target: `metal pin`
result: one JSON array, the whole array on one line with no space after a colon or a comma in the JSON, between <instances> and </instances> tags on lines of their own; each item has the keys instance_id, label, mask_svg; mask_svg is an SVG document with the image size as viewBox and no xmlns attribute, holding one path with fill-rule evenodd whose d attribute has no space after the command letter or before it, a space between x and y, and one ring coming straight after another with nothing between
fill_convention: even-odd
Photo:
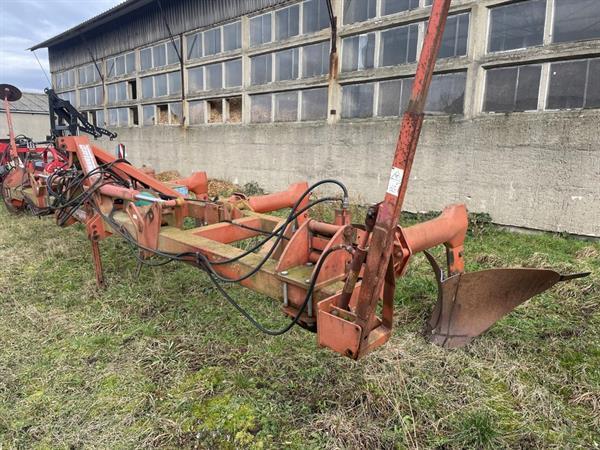
<instances>
[{"instance_id":1,"label":"metal pin","mask_svg":"<svg viewBox=\"0 0 600 450\"><path fill-rule=\"evenodd\" d=\"M289 272L287 271L283 271L279 273L283 276L287 276Z\"/></svg>"},{"instance_id":2,"label":"metal pin","mask_svg":"<svg viewBox=\"0 0 600 450\"><path fill-rule=\"evenodd\" d=\"M283 283L283 303L284 307L288 307L289 306L288 287L287 283Z\"/></svg>"}]
</instances>

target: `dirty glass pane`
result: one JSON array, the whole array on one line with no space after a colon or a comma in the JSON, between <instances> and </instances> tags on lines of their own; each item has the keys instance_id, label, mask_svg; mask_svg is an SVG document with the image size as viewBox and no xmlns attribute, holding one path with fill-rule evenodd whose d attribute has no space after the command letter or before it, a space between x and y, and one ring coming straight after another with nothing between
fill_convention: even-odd
<instances>
[{"instance_id":1,"label":"dirty glass pane","mask_svg":"<svg viewBox=\"0 0 600 450\"><path fill-rule=\"evenodd\" d=\"M328 100L328 88L318 88L316 89L311 89L302 91L301 120L305 121L314 120L323 120L327 118Z\"/></svg>"},{"instance_id":2,"label":"dirty glass pane","mask_svg":"<svg viewBox=\"0 0 600 450\"><path fill-rule=\"evenodd\" d=\"M205 66L206 74L206 89L208 90L223 89L222 68L222 63L217 63L219 64L214 64Z\"/></svg>"},{"instance_id":3,"label":"dirty glass pane","mask_svg":"<svg viewBox=\"0 0 600 450\"><path fill-rule=\"evenodd\" d=\"M155 124L155 107L152 105L148 106L143 106L143 125L146 126L150 126Z\"/></svg>"},{"instance_id":4,"label":"dirty glass pane","mask_svg":"<svg viewBox=\"0 0 600 450\"><path fill-rule=\"evenodd\" d=\"M410 97L413 81L412 79L406 79L379 82L379 98L377 115L381 117L390 116L399 116L406 110Z\"/></svg>"},{"instance_id":5,"label":"dirty glass pane","mask_svg":"<svg viewBox=\"0 0 600 450\"><path fill-rule=\"evenodd\" d=\"M115 76L114 69L115 71L115 62L114 58L111 58L107 60L106 65L106 74L107 78L111 78ZM81 77L81 68L80 70L80 79Z\"/></svg>"},{"instance_id":6,"label":"dirty glass pane","mask_svg":"<svg viewBox=\"0 0 600 450\"><path fill-rule=\"evenodd\" d=\"M112 126L118 126L118 110L116 109L110 109L108 110L109 120L109 125Z\"/></svg>"},{"instance_id":7,"label":"dirty glass pane","mask_svg":"<svg viewBox=\"0 0 600 450\"><path fill-rule=\"evenodd\" d=\"M170 116L170 124L174 125L178 125L181 124L182 116L183 118L183 113L182 104L180 103L171 103L169 104Z\"/></svg>"},{"instance_id":8,"label":"dirty glass pane","mask_svg":"<svg viewBox=\"0 0 600 450\"><path fill-rule=\"evenodd\" d=\"M187 43L187 60L196 59L202 57L203 52L202 37L202 33L197 33L186 37Z\"/></svg>"},{"instance_id":9,"label":"dirty glass pane","mask_svg":"<svg viewBox=\"0 0 600 450\"><path fill-rule=\"evenodd\" d=\"M152 49L150 48L145 48L140 51L141 70L147 70L151 68L152 68Z\"/></svg>"},{"instance_id":10,"label":"dirty glass pane","mask_svg":"<svg viewBox=\"0 0 600 450\"><path fill-rule=\"evenodd\" d=\"M197 67L188 70L188 90L190 93L202 91L204 90L204 76L203 67Z\"/></svg>"},{"instance_id":11,"label":"dirty glass pane","mask_svg":"<svg viewBox=\"0 0 600 450\"><path fill-rule=\"evenodd\" d=\"M344 0L343 5L343 24L350 24L367 20L376 16L376 0Z\"/></svg>"},{"instance_id":12,"label":"dirty glass pane","mask_svg":"<svg viewBox=\"0 0 600 450\"><path fill-rule=\"evenodd\" d=\"M395 13L405 11L411 10L419 7L419 0L382 0L382 15L386 15Z\"/></svg>"},{"instance_id":13,"label":"dirty glass pane","mask_svg":"<svg viewBox=\"0 0 600 450\"><path fill-rule=\"evenodd\" d=\"M543 44L543 38L546 7L546 0L528 0L528 1L492 8L490 12L490 33L488 51L492 52L524 48Z\"/></svg>"},{"instance_id":14,"label":"dirty glass pane","mask_svg":"<svg viewBox=\"0 0 600 450\"><path fill-rule=\"evenodd\" d=\"M115 59L116 63L116 72L115 72L117 76L124 75L125 73L125 57L126 56L123 55L119 56Z\"/></svg>"},{"instance_id":15,"label":"dirty glass pane","mask_svg":"<svg viewBox=\"0 0 600 450\"><path fill-rule=\"evenodd\" d=\"M251 96L251 121L255 123L262 123L271 121L271 115L272 105L271 94L263 94Z\"/></svg>"},{"instance_id":16,"label":"dirty glass pane","mask_svg":"<svg viewBox=\"0 0 600 450\"><path fill-rule=\"evenodd\" d=\"M514 102L516 90L518 71L518 67L510 67L506 68L500 68L487 70L486 75L486 84L484 105L483 109L487 112L509 112L514 110Z\"/></svg>"},{"instance_id":17,"label":"dirty glass pane","mask_svg":"<svg viewBox=\"0 0 600 450\"><path fill-rule=\"evenodd\" d=\"M587 60L574 61L557 63L550 64L550 81L548 98L547 103L547 109L563 109L582 108L584 105L584 99L587 68Z\"/></svg>"},{"instance_id":18,"label":"dirty glass pane","mask_svg":"<svg viewBox=\"0 0 600 450\"><path fill-rule=\"evenodd\" d=\"M131 52L126 55L126 73L128 74L132 73L136 71L135 62L135 53Z\"/></svg>"},{"instance_id":19,"label":"dirty glass pane","mask_svg":"<svg viewBox=\"0 0 600 450\"><path fill-rule=\"evenodd\" d=\"M119 122L119 126L128 126L129 124L129 110L126 108L119 108L118 110Z\"/></svg>"},{"instance_id":20,"label":"dirty glass pane","mask_svg":"<svg viewBox=\"0 0 600 450\"><path fill-rule=\"evenodd\" d=\"M276 40L283 40L299 34L299 5L295 5L290 7L279 10L275 12L276 30Z\"/></svg>"},{"instance_id":21,"label":"dirty glass pane","mask_svg":"<svg viewBox=\"0 0 600 450\"><path fill-rule=\"evenodd\" d=\"M96 111L96 125L102 127L106 125L105 122L104 112L103 110L100 110Z\"/></svg>"},{"instance_id":22,"label":"dirty glass pane","mask_svg":"<svg viewBox=\"0 0 600 450\"><path fill-rule=\"evenodd\" d=\"M179 72L173 72L168 74L169 95L177 94L181 93L181 72L177 71Z\"/></svg>"},{"instance_id":23,"label":"dirty glass pane","mask_svg":"<svg viewBox=\"0 0 600 450\"><path fill-rule=\"evenodd\" d=\"M79 95L79 106L82 107L87 106L88 104L87 88L82 90L80 90Z\"/></svg>"},{"instance_id":24,"label":"dirty glass pane","mask_svg":"<svg viewBox=\"0 0 600 450\"><path fill-rule=\"evenodd\" d=\"M274 94L275 96L275 122L285 122L296 121L298 117L298 91L286 92Z\"/></svg>"},{"instance_id":25,"label":"dirty glass pane","mask_svg":"<svg viewBox=\"0 0 600 450\"><path fill-rule=\"evenodd\" d=\"M100 105L103 104L103 98L104 96L103 91L103 87L101 86L99 86L95 88L95 99L96 105Z\"/></svg>"},{"instance_id":26,"label":"dirty glass pane","mask_svg":"<svg viewBox=\"0 0 600 450\"><path fill-rule=\"evenodd\" d=\"M387 30L381 33L381 59L380 66L389 66L409 63L416 61L417 44L418 34L418 24L411 24L404 26L398 27Z\"/></svg>"},{"instance_id":27,"label":"dirty glass pane","mask_svg":"<svg viewBox=\"0 0 600 450\"><path fill-rule=\"evenodd\" d=\"M462 114L464 110L464 99L466 83L466 72L461 72L457 73L436 75L433 77L425 109L427 112L434 113L457 114Z\"/></svg>"},{"instance_id":28,"label":"dirty glass pane","mask_svg":"<svg viewBox=\"0 0 600 450\"><path fill-rule=\"evenodd\" d=\"M541 73L541 66L539 65L519 66L519 71L515 105L514 111L532 111L537 110L538 104L539 92Z\"/></svg>"},{"instance_id":29,"label":"dirty glass pane","mask_svg":"<svg viewBox=\"0 0 600 450\"><path fill-rule=\"evenodd\" d=\"M242 85L242 59L238 59L234 60L225 62L225 87L229 88L234 87L238 87Z\"/></svg>"},{"instance_id":30,"label":"dirty glass pane","mask_svg":"<svg viewBox=\"0 0 600 450\"><path fill-rule=\"evenodd\" d=\"M330 23L328 10L326 0L308 0L303 3L303 34L316 32L329 27Z\"/></svg>"},{"instance_id":31,"label":"dirty glass pane","mask_svg":"<svg viewBox=\"0 0 600 450\"><path fill-rule=\"evenodd\" d=\"M275 57L275 81L298 79L298 70L299 48L292 48L274 53Z\"/></svg>"},{"instance_id":32,"label":"dirty glass pane","mask_svg":"<svg viewBox=\"0 0 600 450\"><path fill-rule=\"evenodd\" d=\"M329 57L330 45L328 41L315 44L303 47L302 66L302 77L305 78L323 75L329 73Z\"/></svg>"},{"instance_id":33,"label":"dirty glass pane","mask_svg":"<svg viewBox=\"0 0 600 450\"><path fill-rule=\"evenodd\" d=\"M86 78L85 67L80 67L78 70L78 76L79 84L86 84L87 82Z\"/></svg>"},{"instance_id":34,"label":"dirty glass pane","mask_svg":"<svg viewBox=\"0 0 600 450\"><path fill-rule=\"evenodd\" d=\"M153 96L153 78L151 77L146 77L141 79L142 83L142 97L143 99L152 98ZM110 101L110 88L109 90L109 103Z\"/></svg>"},{"instance_id":35,"label":"dirty glass pane","mask_svg":"<svg viewBox=\"0 0 600 450\"><path fill-rule=\"evenodd\" d=\"M116 84L117 92L117 101L126 101L127 99L127 86L125 82L121 82Z\"/></svg>"},{"instance_id":36,"label":"dirty glass pane","mask_svg":"<svg viewBox=\"0 0 600 450\"><path fill-rule=\"evenodd\" d=\"M168 94L167 82L167 78L166 74L162 74L154 77L155 81L155 96L157 97L164 96Z\"/></svg>"},{"instance_id":37,"label":"dirty glass pane","mask_svg":"<svg viewBox=\"0 0 600 450\"><path fill-rule=\"evenodd\" d=\"M272 81L272 59L271 54L267 54L256 56L251 58L251 84L254 85L266 84Z\"/></svg>"},{"instance_id":38,"label":"dirty glass pane","mask_svg":"<svg viewBox=\"0 0 600 450\"><path fill-rule=\"evenodd\" d=\"M590 59L589 73L589 77L588 81L586 101L585 106L587 108L600 108L600 59Z\"/></svg>"},{"instance_id":39,"label":"dirty glass pane","mask_svg":"<svg viewBox=\"0 0 600 450\"><path fill-rule=\"evenodd\" d=\"M223 28L223 50L228 51L235 50L241 48L241 21L237 21L237 22L230 24L225 25Z\"/></svg>"},{"instance_id":40,"label":"dirty glass pane","mask_svg":"<svg viewBox=\"0 0 600 450\"><path fill-rule=\"evenodd\" d=\"M115 104L117 101L117 88L116 84L110 84L112 85L108 85L108 103L111 104Z\"/></svg>"},{"instance_id":41,"label":"dirty glass pane","mask_svg":"<svg viewBox=\"0 0 600 450\"><path fill-rule=\"evenodd\" d=\"M167 64L174 64L179 62L179 56L177 55L181 55L180 40L175 38L174 43L170 40L166 43L167 53Z\"/></svg>"},{"instance_id":42,"label":"dirty glass pane","mask_svg":"<svg viewBox=\"0 0 600 450\"><path fill-rule=\"evenodd\" d=\"M191 125L200 124L205 124L205 101L194 101L189 103L189 122Z\"/></svg>"},{"instance_id":43,"label":"dirty glass pane","mask_svg":"<svg viewBox=\"0 0 600 450\"><path fill-rule=\"evenodd\" d=\"M259 16L250 19L250 46L256 46L268 42L272 41L271 34L271 14L270 13Z\"/></svg>"},{"instance_id":44,"label":"dirty glass pane","mask_svg":"<svg viewBox=\"0 0 600 450\"><path fill-rule=\"evenodd\" d=\"M375 34L373 33L356 36L343 39L343 44L342 71L345 72L365 69L374 67Z\"/></svg>"},{"instance_id":45,"label":"dirty glass pane","mask_svg":"<svg viewBox=\"0 0 600 450\"><path fill-rule=\"evenodd\" d=\"M466 55L467 51L468 32L469 26L470 16L469 12L464 14L450 16L447 21L438 58L444 58L462 56Z\"/></svg>"},{"instance_id":46,"label":"dirty glass pane","mask_svg":"<svg viewBox=\"0 0 600 450\"><path fill-rule=\"evenodd\" d=\"M219 27L204 32L204 56L213 55L221 52L221 28Z\"/></svg>"},{"instance_id":47,"label":"dirty glass pane","mask_svg":"<svg viewBox=\"0 0 600 450\"><path fill-rule=\"evenodd\" d=\"M153 66L151 67L161 67L166 65L166 51L165 44L160 44L152 48L153 58Z\"/></svg>"},{"instance_id":48,"label":"dirty glass pane","mask_svg":"<svg viewBox=\"0 0 600 450\"><path fill-rule=\"evenodd\" d=\"M96 69L94 65L92 64L88 64L90 65L85 66L86 78L86 83L90 83L94 81L95 79L95 77L94 77Z\"/></svg>"},{"instance_id":49,"label":"dirty glass pane","mask_svg":"<svg viewBox=\"0 0 600 450\"><path fill-rule=\"evenodd\" d=\"M361 84L347 85L342 87L342 118L364 118L373 116L374 83Z\"/></svg>"},{"instance_id":50,"label":"dirty glass pane","mask_svg":"<svg viewBox=\"0 0 600 450\"><path fill-rule=\"evenodd\" d=\"M553 42L560 42L575 41L600 38L600 0L555 0L554 23Z\"/></svg>"}]
</instances>

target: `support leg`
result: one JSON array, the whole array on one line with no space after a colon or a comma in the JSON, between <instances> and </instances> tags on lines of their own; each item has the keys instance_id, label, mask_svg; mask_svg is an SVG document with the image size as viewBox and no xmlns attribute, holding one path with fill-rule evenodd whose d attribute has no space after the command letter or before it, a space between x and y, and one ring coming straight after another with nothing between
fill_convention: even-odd
<instances>
[{"instance_id":1,"label":"support leg","mask_svg":"<svg viewBox=\"0 0 600 450\"><path fill-rule=\"evenodd\" d=\"M97 284L100 289L105 287L101 257L99 248L99 244L98 240L92 239L91 241L92 249L92 253Z\"/></svg>"}]
</instances>

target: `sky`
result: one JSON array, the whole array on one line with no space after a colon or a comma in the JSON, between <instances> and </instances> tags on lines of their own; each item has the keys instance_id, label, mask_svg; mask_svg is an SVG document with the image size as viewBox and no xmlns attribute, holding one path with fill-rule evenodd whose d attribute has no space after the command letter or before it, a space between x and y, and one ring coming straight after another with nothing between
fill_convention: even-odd
<instances>
[{"instance_id":1,"label":"sky","mask_svg":"<svg viewBox=\"0 0 600 450\"><path fill-rule=\"evenodd\" d=\"M52 37L122 2L122 0L0 0L0 84L13 84L23 91L28 92L42 92L49 84L33 53L27 49ZM46 49L39 49L35 52L49 77L48 57Z\"/></svg>"}]
</instances>

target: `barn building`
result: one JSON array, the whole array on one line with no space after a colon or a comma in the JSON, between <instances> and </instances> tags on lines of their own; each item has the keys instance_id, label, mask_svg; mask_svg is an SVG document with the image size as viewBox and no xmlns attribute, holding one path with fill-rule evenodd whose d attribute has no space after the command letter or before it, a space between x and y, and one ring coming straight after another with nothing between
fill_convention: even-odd
<instances>
[{"instance_id":1,"label":"barn building","mask_svg":"<svg viewBox=\"0 0 600 450\"><path fill-rule=\"evenodd\" d=\"M194 170L206 170L210 176L241 182L256 181L273 191L297 180L335 177L346 181L359 202L379 201L385 191L401 113L406 106L430 11L432 0L331 0L336 18L339 64L332 77L328 77L332 34L326 0L129 0L33 48L48 48L54 89L88 115L91 122L116 129L133 163L149 163L159 170L178 170L185 175ZM438 210L450 202L466 202L471 211L489 213L498 224L600 237L600 0L454 0L427 106L428 113L405 208L412 211Z\"/></svg>"}]
</instances>

